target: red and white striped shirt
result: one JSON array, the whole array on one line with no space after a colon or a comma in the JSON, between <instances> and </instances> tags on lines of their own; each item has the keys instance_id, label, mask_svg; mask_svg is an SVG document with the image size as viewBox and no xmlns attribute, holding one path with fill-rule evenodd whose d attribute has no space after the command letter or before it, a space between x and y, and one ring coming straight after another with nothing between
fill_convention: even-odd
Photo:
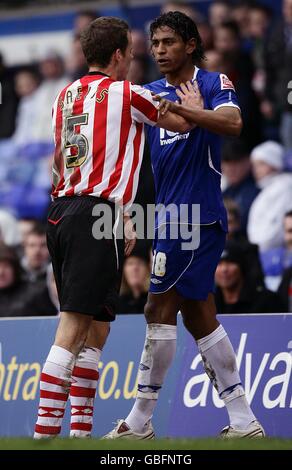
<instances>
[{"instance_id":1,"label":"red and white striped shirt","mask_svg":"<svg viewBox=\"0 0 292 470\"><path fill-rule=\"evenodd\" d=\"M150 91L126 81L114 81L109 77L98 72L92 72L71 84L61 91L54 104L53 111L53 128L55 140L55 150L53 168L53 187L52 194L53 198L77 195L91 195L104 198L129 208L136 194L145 141L144 130L144 123L155 125L158 119L157 103L153 100Z\"/></svg>"}]
</instances>

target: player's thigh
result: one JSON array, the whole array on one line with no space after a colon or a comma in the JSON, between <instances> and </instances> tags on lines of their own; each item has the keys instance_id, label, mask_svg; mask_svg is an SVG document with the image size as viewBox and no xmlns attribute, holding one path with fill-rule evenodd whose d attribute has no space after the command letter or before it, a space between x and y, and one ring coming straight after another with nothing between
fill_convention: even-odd
<instances>
[{"instance_id":1,"label":"player's thigh","mask_svg":"<svg viewBox=\"0 0 292 470\"><path fill-rule=\"evenodd\" d=\"M183 299L177 292L175 288L170 288L167 292L159 294L154 294L149 291L147 302L145 306L145 316L147 323L156 323L165 324L176 325L177 321L177 314L180 309L181 304Z\"/></svg>"},{"instance_id":2,"label":"player's thigh","mask_svg":"<svg viewBox=\"0 0 292 470\"><path fill-rule=\"evenodd\" d=\"M116 249L117 244L113 239L97 239L93 236L92 229L94 221L93 216L83 213L65 217L62 223L61 244L61 250L63 254L62 275L62 294L60 300L62 311L73 311L93 316L95 320L104 321L113 321L115 312L107 318L104 314L104 305L113 298L112 291L116 292L120 276L120 271L118 265L122 263ZM124 240L117 240L120 246Z\"/></svg>"},{"instance_id":3,"label":"player's thigh","mask_svg":"<svg viewBox=\"0 0 292 470\"><path fill-rule=\"evenodd\" d=\"M59 249L58 244L57 228L51 223L47 222L46 233L47 243L48 249L50 256L53 269L54 277L56 284L59 299L60 299L62 288L62 257Z\"/></svg>"}]
</instances>

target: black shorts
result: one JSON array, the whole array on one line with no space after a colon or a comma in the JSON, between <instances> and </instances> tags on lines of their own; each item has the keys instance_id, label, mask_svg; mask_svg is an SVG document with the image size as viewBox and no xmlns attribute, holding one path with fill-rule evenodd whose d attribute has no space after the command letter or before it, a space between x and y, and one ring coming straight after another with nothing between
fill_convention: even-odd
<instances>
[{"instance_id":1,"label":"black shorts","mask_svg":"<svg viewBox=\"0 0 292 470\"><path fill-rule=\"evenodd\" d=\"M112 230L118 212L115 213L115 205L102 199L91 196L75 196L71 197L62 197L55 200L49 208L47 226L47 242L52 261L59 298L61 311L92 315L96 321L114 321L118 300L123 262L124 240L113 235L111 239L102 238L97 240L93 235L93 226L99 217L92 215L93 207L99 204L106 204L112 217L110 222ZM122 224L122 217L120 216L120 224Z\"/></svg>"}]
</instances>

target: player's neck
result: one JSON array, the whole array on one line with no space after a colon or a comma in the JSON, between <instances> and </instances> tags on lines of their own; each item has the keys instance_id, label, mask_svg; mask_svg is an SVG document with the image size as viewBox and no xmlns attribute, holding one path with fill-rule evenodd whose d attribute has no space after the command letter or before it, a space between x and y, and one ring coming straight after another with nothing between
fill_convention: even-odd
<instances>
[{"instance_id":1,"label":"player's neck","mask_svg":"<svg viewBox=\"0 0 292 470\"><path fill-rule=\"evenodd\" d=\"M95 72L99 72L110 77L114 80L117 80L117 76L115 68L111 65L110 65L106 67L92 66L89 67L89 71L90 73Z\"/></svg>"},{"instance_id":2,"label":"player's neck","mask_svg":"<svg viewBox=\"0 0 292 470\"><path fill-rule=\"evenodd\" d=\"M181 69L172 73L168 73L165 77L168 83L174 86L178 86L182 83L186 83L188 80L192 80L194 75L194 65L192 64L188 64Z\"/></svg>"}]
</instances>

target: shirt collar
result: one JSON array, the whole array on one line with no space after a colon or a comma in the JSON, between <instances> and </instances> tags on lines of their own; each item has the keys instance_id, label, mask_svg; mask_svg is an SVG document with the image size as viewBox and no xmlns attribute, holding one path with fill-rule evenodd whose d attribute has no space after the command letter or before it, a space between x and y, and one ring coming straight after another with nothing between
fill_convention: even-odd
<instances>
[{"instance_id":1,"label":"shirt collar","mask_svg":"<svg viewBox=\"0 0 292 470\"><path fill-rule=\"evenodd\" d=\"M195 65L193 77L192 81L195 81L197 76L197 74L200 69L196 66ZM175 86L171 84L165 79L165 86L167 87L171 87L175 88Z\"/></svg>"},{"instance_id":2,"label":"shirt collar","mask_svg":"<svg viewBox=\"0 0 292 470\"><path fill-rule=\"evenodd\" d=\"M86 74L87 75L99 75L103 76L111 78L110 77L110 76L102 72L98 71L91 71Z\"/></svg>"}]
</instances>

